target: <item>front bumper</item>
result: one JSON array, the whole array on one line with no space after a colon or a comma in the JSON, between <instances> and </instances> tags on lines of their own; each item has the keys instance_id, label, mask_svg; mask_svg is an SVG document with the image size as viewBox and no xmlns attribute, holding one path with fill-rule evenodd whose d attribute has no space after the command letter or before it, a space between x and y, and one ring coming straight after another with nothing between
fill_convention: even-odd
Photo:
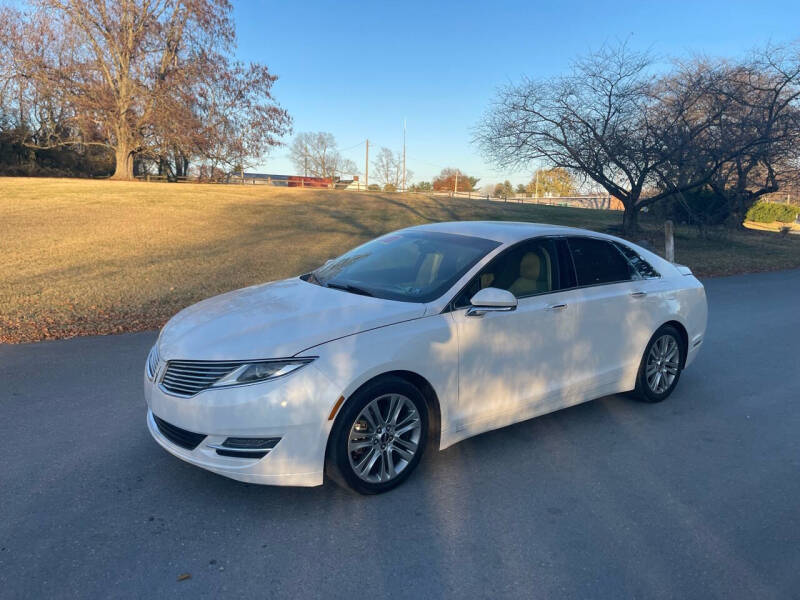
<instances>
[{"instance_id":1,"label":"front bumper","mask_svg":"<svg viewBox=\"0 0 800 600\"><path fill-rule=\"evenodd\" d=\"M148 406L147 423L151 435L162 447L175 456L194 465L233 479L250 483L293 486L322 485L326 445L332 422L327 419L340 394L321 372L310 365L296 374L260 384L204 391L189 398L170 395L145 377L145 398ZM214 447L222 444L226 438L231 436L250 437L278 437L282 439L264 458L242 458L219 455ZM207 436L192 450L178 446L162 434L153 418L154 414L171 425Z\"/></svg>"}]
</instances>

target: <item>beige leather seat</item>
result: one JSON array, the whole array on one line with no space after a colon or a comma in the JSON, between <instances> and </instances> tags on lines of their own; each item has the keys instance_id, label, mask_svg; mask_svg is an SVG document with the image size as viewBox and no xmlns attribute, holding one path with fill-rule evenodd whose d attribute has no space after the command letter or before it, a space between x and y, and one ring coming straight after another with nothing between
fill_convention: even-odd
<instances>
[{"instance_id":1,"label":"beige leather seat","mask_svg":"<svg viewBox=\"0 0 800 600\"><path fill-rule=\"evenodd\" d=\"M484 273L480 275L480 289L483 289L489 287L493 284L495 277L493 273Z\"/></svg>"},{"instance_id":2,"label":"beige leather seat","mask_svg":"<svg viewBox=\"0 0 800 600\"><path fill-rule=\"evenodd\" d=\"M522 258L520 262L520 271L519 276L510 287L509 290L517 297L550 291L551 289L549 278L549 265L543 265L542 260L538 254L534 252L527 252Z\"/></svg>"},{"instance_id":3,"label":"beige leather seat","mask_svg":"<svg viewBox=\"0 0 800 600\"><path fill-rule=\"evenodd\" d=\"M418 287L424 287L432 284L435 280L444 255L440 253L433 253L426 255L416 277L415 285Z\"/></svg>"}]
</instances>

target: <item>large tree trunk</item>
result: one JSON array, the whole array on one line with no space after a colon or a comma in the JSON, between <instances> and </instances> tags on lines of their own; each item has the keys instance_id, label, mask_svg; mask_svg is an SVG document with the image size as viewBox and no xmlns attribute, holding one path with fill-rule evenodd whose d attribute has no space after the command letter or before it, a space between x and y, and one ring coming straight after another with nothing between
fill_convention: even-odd
<instances>
[{"instance_id":1,"label":"large tree trunk","mask_svg":"<svg viewBox=\"0 0 800 600\"><path fill-rule=\"evenodd\" d=\"M631 234L639 231L638 219L639 209L633 202L624 204L623 223L623 231L627 234Z\"/></svg>"},{"instance_id":2,"label":"large tree trunk","mask_svg":"<svg viewBox=\"0 0 800 600\"><path fill-rule=\"evenodd\" d=\"M745 230L744 223L748 211L755 200L747 190L735 192L730 202L730 216L728 220L728 224L731 228L739 230Z\"/></svg>"},{"instance_id":3,"label":"large tree trunk","mask_svg":"<svg viewBox=\"0 0 800 600\"><path fill-rule=\"evenodd\" d=\"M133 153L127 144L120 143L115 150L116 162L115 170L111 178L114 180L124 180L128 181L133 179Z\"/></svg>"}]
</instances>

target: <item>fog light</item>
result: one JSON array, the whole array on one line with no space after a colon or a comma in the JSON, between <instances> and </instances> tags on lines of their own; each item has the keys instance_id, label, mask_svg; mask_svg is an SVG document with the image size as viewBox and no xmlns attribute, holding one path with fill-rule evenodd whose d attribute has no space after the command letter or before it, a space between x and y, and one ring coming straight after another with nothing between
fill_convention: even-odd
<instances>
[{"instance_id":1,"label":"fog light","mask_svg":"<svg viewBox=\"0 0 800 600\"><path fill-rule=\"evenodd\" d=\"M281 439L276 437L270 438L251 438L229 437L220 445L212 445L218 455L240 458L261 459L274 448Z\"/></svg>"},{"instance_id":2,"label":"fog light","mask_svg":"<svg viewBox=\"0 0 800 600\"><path fill-rule=\"evenodd\" d=\"M272 449L279 442L281 438L251 438L229 437L224 441L222 445L227 448L246 449Z\"/></svg>"}]
</instances>

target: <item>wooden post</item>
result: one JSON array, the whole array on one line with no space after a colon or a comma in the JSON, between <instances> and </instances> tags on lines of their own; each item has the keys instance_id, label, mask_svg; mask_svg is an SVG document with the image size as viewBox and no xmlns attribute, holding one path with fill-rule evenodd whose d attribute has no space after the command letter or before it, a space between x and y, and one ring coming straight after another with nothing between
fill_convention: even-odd
<instances>
[{"instance_id":1,"label":"wooden post","mask_svg":"<svg viewBox=\"0 0 800 600\"><path fill-rule=\"evenodd\" d=\"M670 262L674 262L675 258L674 247L674 228L673 223L670 219L665 222L665 258Z\"/></svg>"}]
</instances>

